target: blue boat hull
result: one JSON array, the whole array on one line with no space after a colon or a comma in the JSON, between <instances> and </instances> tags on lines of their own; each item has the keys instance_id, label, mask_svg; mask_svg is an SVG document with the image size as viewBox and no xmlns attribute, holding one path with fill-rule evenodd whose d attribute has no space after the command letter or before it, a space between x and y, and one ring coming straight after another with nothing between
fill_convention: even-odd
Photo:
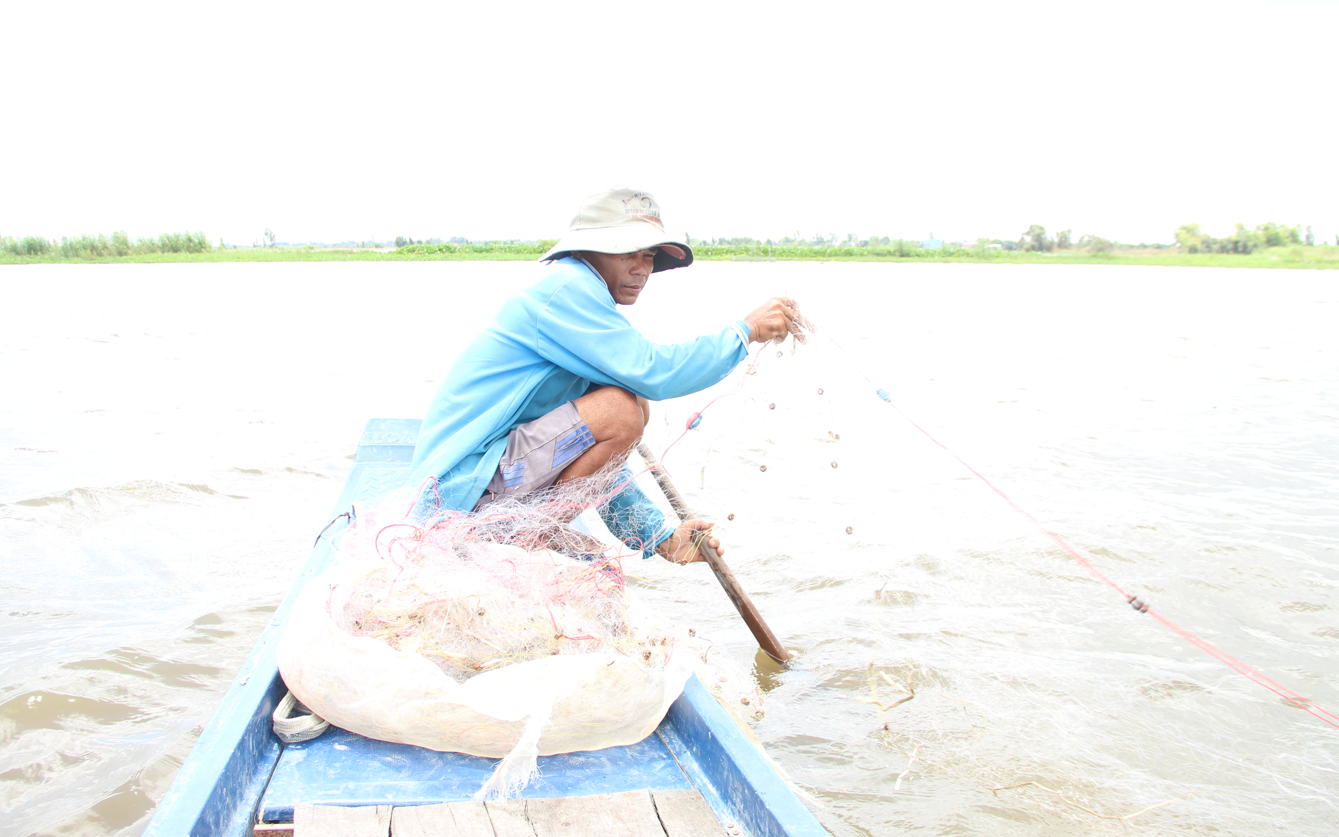
<instances>
[{"instance_id":1,"label":"blue boat hull","mask_svg":"<svg viewBox=\"0 0 1339 837\"><path fill-rule=\"evenodd\" d=\"M294 804L361 805L415 805L466 800L479 788L496 763L492 760L376 741L337 729L309 742L284 745L272 734L271 715L286 691L277 669L276 645L298 591L325 566L331 555L328 537L322 537L158 807L145 837L245 837L257 822L291 822ZM757 837L806 837L827 834L798 799L746 731L693 677L654 735L634 746L540 758L540 777L524 794L533 797L580 796L638 789L698 789L720 820ZM371 419L364 432L348 483L336 507L337 515L404 482L419 425L415 420Z\"/></svg>"}]
</instances>

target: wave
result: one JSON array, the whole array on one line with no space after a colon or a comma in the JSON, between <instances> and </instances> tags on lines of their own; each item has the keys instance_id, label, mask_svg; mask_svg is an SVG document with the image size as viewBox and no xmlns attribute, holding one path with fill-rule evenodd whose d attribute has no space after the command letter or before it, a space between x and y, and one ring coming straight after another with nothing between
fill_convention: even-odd
<instances>
[{"instance_id":1,"label":"wave","mask_svg":"<svg viewBox=\"0 0 1339 837\"><path fill-rule=\"evenodd\" d=\"M75 508L101 505L109 501L140 500L173 503L190 503L195 501L196 494L244 501L249 497L218 491L206 484L167 482L152 480L137 480L131 482L109 487L78 487L56 494L19 500L9 504L0 503L0 509L8 505L31 507L64 506Z\"/></svg>"}]
</instances>

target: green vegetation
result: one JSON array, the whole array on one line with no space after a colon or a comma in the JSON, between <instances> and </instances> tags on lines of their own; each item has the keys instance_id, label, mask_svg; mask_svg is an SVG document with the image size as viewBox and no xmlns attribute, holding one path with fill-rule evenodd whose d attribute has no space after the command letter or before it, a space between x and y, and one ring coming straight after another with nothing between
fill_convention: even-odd
<instances>
[{"instance_id":1,"label":"green vegetation","mask_svg":"<svg viewBox=\"0 0 1339 837\"><path fill-rule=\"evenodd\" d=\"M819 261L850 260L869 261L884 261L902 259L927 259L937 261L957 261L972 255L972 251L960 247L925 249L917 242L895 240L887 244L863 246L849 245L775 245L768 243L756 244L713 244L698 242L691 243L695 257L707 260L760 259Z\"/></svg>"},{"instance_id":2,"label":"green vegetation","mask_svg":"<svg viewBox=\"0 0 1339 837\"><path fill-rule=\"evenodd\" d=\"M488 256L510 256L519 260L536 259L545 253L556 240L535 242L503 241L469 243L413 244L401 247L395 252L409 256L465 259Z\"/></svg>"},{"instance_id":3,"label":"green vegetation","mask_svg":"<svg viewBox=\"0 0 1339 837\"><path fill-rule=\"evenodd\" d=\"M0 261L69 261L73 260L98 261L120 260L132 257L159 254L174 255L208 253L214 248L203 232L166 233L156 238L131 240L125 231L117 231L110 236L100 235L96 236L84 235L73 238L61 238L59 242L29 235L18 239L0 237Z\"/></svg>"},{"instance_id":4,"label":"green vegetation","mask_svg":"<svg viewBox=\"0 0 1339 837\"><path fill-rule=\"evenodd\" d=\"M788 248L757 246L694 245L695 256L705 260L738 260L893 261L1034 264L1090 264L1203 267L1304 268L1324 268L1339 269L1339 246L1296 246L1263 248L1249 254L1185 253L1173 248L1129 248L1090 250L1079 249L1046 251L963 248L931 250L911 249L901 253L883 248L826 247L822 248Z\"/></svg>"},{"instance_id":5,"label":"green vegetation","mask_svg":"<svg viewBox=\"0 0 1339 837\"><path fill-rule=\"evenodd\" d=\"M1262 247L1278 247L1304 244L1302 226L1286 227L1269 222L1258 226L1253 230L1247 230L1243 224L1236 224L1234 233L1227 238L1215 239L1202 232L1198 224L1183 225L1174 234L1182 251L1189 253L1223 253L1250 254ZM1314 246L1314 236L1309 225L1305 232L1305 246Z\"/></svg>"},{"instance_id":6,"label":"green vegetation","mask_svg":"<svg viewBox=\"0 0 1339 837\"><path fill-rule=\"evenodd\" d=\"M1250 230L1239 224L1233 234L1221 240L1210 237L1192 223L1175 231L1178 244L1126 245L1088 234L1073 242L1070 229L1049 235L1043 226L1033 225L1015 241L979 239L971 246L952 241L929 249L920 242L876 237L859 241L854 235L807 238L787 237L775 242L744 238L701 240L688 239L700 260L805 261L913 261L1036 264L1115 264L1126 265L1287 268L1339 268L1339 246L1316 245L1310 229L1266 223ZM556 241L453 241L424 243L401 237L395 250L381 249L372 241L336 246L287 246L274 242L274 234L266 229L264 245L247 248L214 247L203 233L174 233L132 242L123 231L109 236L62 238L59 242L30 236L17 239L0 236L0 264L91 262L235 262L461 260L533 260L543 255Z\"/></svg>"}]
</instances>

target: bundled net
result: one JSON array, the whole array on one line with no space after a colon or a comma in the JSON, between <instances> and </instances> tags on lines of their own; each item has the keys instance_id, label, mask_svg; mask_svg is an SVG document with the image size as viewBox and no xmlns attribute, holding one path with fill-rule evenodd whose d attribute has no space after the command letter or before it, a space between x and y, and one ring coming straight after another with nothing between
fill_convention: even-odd
<instances>
[{"instance_id":1,"label":"bundled net","mask_svg":"<svg viewBox=\"0 0 1339 837\"><path fill-rule=\"evenodd\" d=\"M529 550L495 542L455 541L450 530L413 528L413 559L404 564L379 566L339 584L331 593L329 613L335 625L350 635L378 640L397 650L422 655L459 683L490 670L540 657L608 651L628 657L650 669L663 669L675 649L676 631L669 623L640 619L632 611L619 558L575 559L547 549Z\"/></svg>"},{"instance_id":2,"label":"bundled net","mask_svg":"<svg viewBox=\"0 0 1339 837\"><path fill-rule=\"evenodd\" d=\"M294 697L332 724L372 738L504 759L478 798L511 795L534 777L537 756L635 743L654 730L710 646L702 638L654 615L628 589L622 566L626 553L607 556L604 544L567 526L577 513L604 500L620 478L608 471L528 498L501 500L470 514L411 504L408 514L403 498L363 512L338 538L333 567L309 585L296 605L279 652L281 672ZM704 670L702 679L752 714L761 708L757 691L734 671Z\"/></svg>"}]
</instances>

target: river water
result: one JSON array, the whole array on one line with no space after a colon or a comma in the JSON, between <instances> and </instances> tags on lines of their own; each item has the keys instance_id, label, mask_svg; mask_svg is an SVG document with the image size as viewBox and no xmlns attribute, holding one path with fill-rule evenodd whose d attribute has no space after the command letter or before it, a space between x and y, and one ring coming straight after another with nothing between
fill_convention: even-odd
<instances>
[{"instance_id":1,"label":"river water","mask_svg":"<svg viewBox=\"0 0 1339 837\"><path fill-rule=\"evenodd\" d=\"M657 277L629 316L654 340L681 340L718 327L776 292L797 296L821 330L809 346L768 347L717 390L657 406L646 438L660 452L681 436L686 418L723 394L663 459L692 504L721 520L728 559L797 661L786 671L755 659L755 647L707 570L647 562L634 568L641 593L666 615L695 625L752 672L769 696L756 732L833 834L983 835L1332 833L1339 816L1339 731L1229 668L1124 600L1042 533L1028 516L1073 544L1096 569L1188 631L1331 712L1339 712L1339 384L1339 290L1331 273L1084 266L704 263ZM137 835L332 512L363 423L371 416L420 416L455 352L502 299L537 273L529 263L16 266L0 271L0 814L5 835Z\"/></svg>"}]
</instances>

